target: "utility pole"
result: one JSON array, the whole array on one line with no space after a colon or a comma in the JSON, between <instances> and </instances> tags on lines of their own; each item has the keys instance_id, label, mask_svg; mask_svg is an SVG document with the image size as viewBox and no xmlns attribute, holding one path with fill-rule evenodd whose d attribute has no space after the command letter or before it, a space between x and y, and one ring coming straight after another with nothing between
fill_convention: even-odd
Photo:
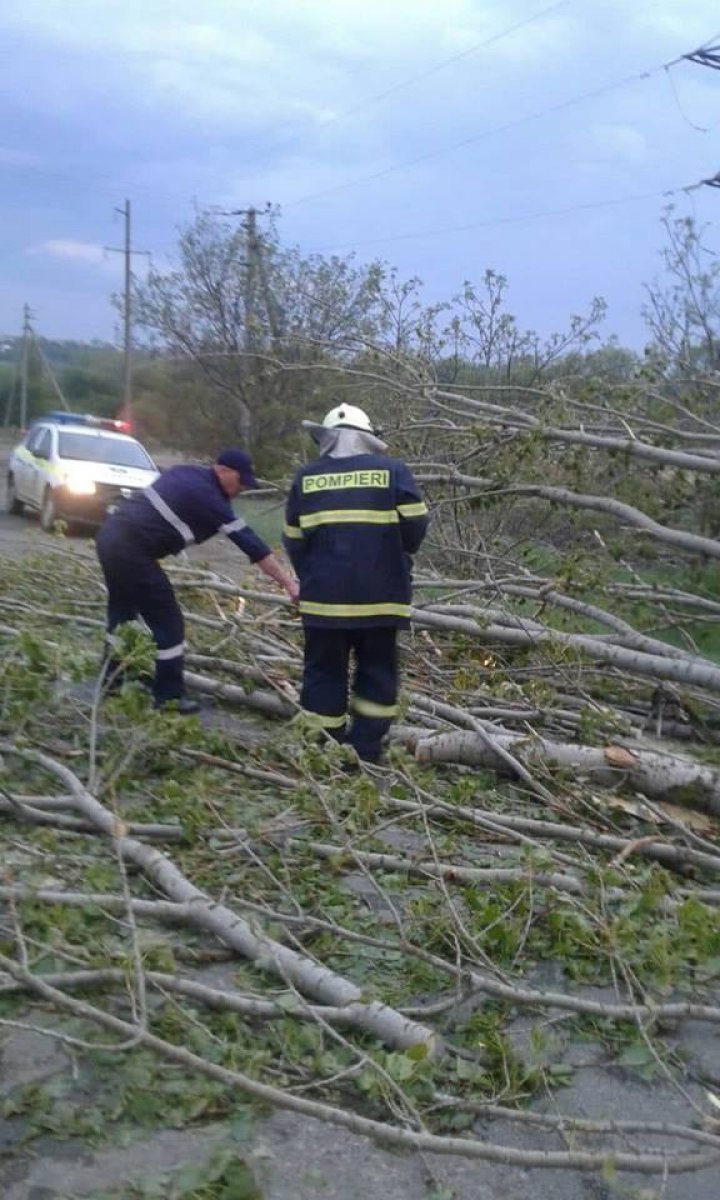
<instances>
[{"instance_id":1,"label":"utility pole","mask_svg":"<svg viewBox=\"0 0 720 1200\"><path fill-rule=\"evenodd\" d=\"M29 306L25 304L23 310L23 334L20 373L20 428L24 430L27 424L28 392L29 353L32 330L30 323L31 313Z\"/></svg>"},{"instance_id":2,"label":"utility pole","mask_svg":"<svg viewBox=\"0 0 720 1200\"><path fill-rule=\"evenodd\" d=\"M132 258L134 254L147 254L147 251L133 250L131 236L131 202L127 198L123 207L116 207L115 211L124 218L124 247L105 247L110 252L124 254L123 342L124 355L123 366L122 415L124 420L132 425Z\"/></svg>"},{"instance_id":3,"label":"utility pole","mask_svg":"<svg viewBox=\"0 0 720 1200\"><path fill-rule=\"evenodd\" d=\"M256 209L252 206L246 211L245 222L245 299L244 303L245 313L245 350L247 354L252 353L255 336L255 289L257 242L257 216Z\"/></svg>"},{"instance_id":4,"label":"utility pole","mask_svg":"<svg viewBox=\"0 0 720 1200\"><path fill-rule=\"evenodd\" d=\"M258 236L257 221L258 215L266 216L272 213L272 205L268 202L260 214L254 206L237 210L214 210L218 216L243 217L245 250L245 261L243 290L244 312L244 350L246 355L251 355L257 343L257 303L258 281L262 284L266 297L266 308L268 288L266 273L264 267L261 241ZM275 325L274 314L268 313L271 325Z\"/></svg>"},{"instance_id":5,"label":"utility pole","mask_svg":"<svg viewBox=\"0 0 720 1200\"><path fill-rule=\"evenodd\" d=\"M19 372L17 363L15 364L10 386L7 397L3 425L5 429L10 427L15 401L16 386L18 382Z\"/></svg>"},{"instance_id":6,"label":"utility pole","mask_svg":"<svg viewBox=\"0 0 720 1200\"><path fill-rule=\"evenodd\" d=\"M131 270L131 207L129 199L126 199L123 212L125 227L124 256L124 359L123 382L123 408L125 412L125 418L130 424L131 420L132 399L131 322L131 285L132 281Z\"/></svg>"}]
</instances>

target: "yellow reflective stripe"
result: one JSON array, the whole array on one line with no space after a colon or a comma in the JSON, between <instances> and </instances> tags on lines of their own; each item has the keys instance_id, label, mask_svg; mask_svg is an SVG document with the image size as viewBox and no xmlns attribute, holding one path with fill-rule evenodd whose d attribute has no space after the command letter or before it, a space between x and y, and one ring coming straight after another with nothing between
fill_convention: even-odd
<instances>
[{"instance_id":1,"label":"yellow reflective stripe","mask_svg":"<svg viewBox=\"0 0 720 1200\"><path fill-rule=\"evenodd\" d=\"M300 516L299 520L301 528L310 528L321 525L338 523L379 524L390 524L399 523L399 517L396 510L371 510L351 509L349 510L329 510Z\"/></svg>"},{"instance_id":2,"label":"yellow reflective stripe","mask_svg":"<svg viewBox=\"0 0 720 1200\"><path fill-rule=\"evenodd\" d=\"M301 539L303 536L302 531L299 527L292 525L284 524L284 533L288 538Z\"/></svg>"},{"instance_id":3,"label":"yellow reflective stripe","mask_svg":"<svg viewBox=\"0 0 720 1200\"><path fill-rule=\"evenodd\" d=\"M53 463L46 459L42 458L38 458L34 455L25 447L20 447L16 452L16 457L39 470L44 471L46 475L53 475L61 479L63 473L60 464Z\"/></svg>"},{"instance_id":4,"label":"yellow reflective stripe","mask_svg":"<svg viewBox=\"0 0 720 1200\"><path fill-rule=\"evenodd\" d=\"M337 716L333 716L317 713L310 710L301 709L299 714L302 718L307 720L313 725L323 728L340 728L346 724L346 715Z\"/></svg>"},{"instance_id":5,"label":"yellow reflective stripe","mask_svg":"<svg viewBox=\"0 0 720 1200\"><path fill-rule=\"evenodd\" d=\"M397 715L399 708L398 704L388 705L383 705L370 701L356 695L352 700L352 707L354 711L363 716L379 718L391 718Z\"/></svg>"},{"instance_id":6,"label":"yellow reflective stripe","mask_svg":"<svg viewBox=\"0 0 720 1200\"><path fill-rule=\"evenodd\" d=\"M379 488L388 487L390 475L388 470L365 469L356 471L332 473L304 476L302 480L302 490L304 494L320 491L362 487Z\"/></svg>"},{"instance_id":7,"label":"yellow reflective stripe","mask_svg":"<svg viewBox=\"0 0 720 1200\"><path fill-rule=\"evenodd\" d=\"M410 618L410 608L409 604L389 603L365 604L330 604L301 600L299 606L300 612L311 615L338 617L395 616Z\"/></svg>"},{"instance_id":8,"label":"yellow reflective stripe","mask_svg":"<svg viewBox=\"0 0 720 1200\"><path fill-rule=\"evenodd\" d=\"M397 510L400 516L407 518L422 516L428 513L427 505L423 501L408 504L398 505Z\"/></svg>"}]
</instances>

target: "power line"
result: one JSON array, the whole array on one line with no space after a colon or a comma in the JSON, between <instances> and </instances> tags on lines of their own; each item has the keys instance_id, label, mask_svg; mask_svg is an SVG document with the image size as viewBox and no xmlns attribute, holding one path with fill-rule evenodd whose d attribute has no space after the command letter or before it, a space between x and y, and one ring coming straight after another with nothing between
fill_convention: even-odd
<instances>
[{"instance_id":1,"label":"power line","mask_svg":"<svg viewBox=\"0 0 720 1200\"><path fill-rule=\"evenodd\" d=\"M668 67L665 72L668 83L678 111L682 119L695 131L705 134L709 132L709 128L698 124L691 119L685 111L683 106L670 68Z\"/></svg>"},{"instance_id":2,"label":"power line","mask_svg":"<svg viewBox=\"0 0 720 1200\"><path fill-rule=\"evenodd\" d=\"M557 0L553 4L502 30L456 54L431 65L418 73L396 83L384 90L369 96L316 124L315 129L321 129L338 122L446 68L506 38L574 1L570 0ZM84 179L90 179L102 190L115 192L125 185L117 173L96 171L85 173L84 168L80 167ZM146 183L139 183L133 178L131 190L144 192L154 198L174 202L197 203L197 197L183 197ZM73 180L74 167L54 168L32 163L26 165L27 170L47 176ZM295 122L286 121L273 129L275 134L285 129L295 128Z\"/></svg>"},{"instance_id":3,"label":"power line","mask_svg":"<svg viewBox=\"0 0 720 1200\"><path fill-rule=\"evenodd\" d=\"M714 44L720 36L720 31L696 50L640 72L623 78L541 110L523 116L470 137L371 173L300 198L284 206L289 209L336 193L470 145L496 134L501 133L636 82L641 82L662 70L666 71L684 61L714 66L720 52L720 46ZM449 58L441 61L377 94L370 96L322 123L319 128L340 120L422 79L550 14L571 0L559 0L552 5ZM116 191L124 184L117 172L88 171L82 166L48 167L39 163L26 166L24 171L71 182L78 172L84 181L90 182L103 191ZM168 191L151 183L141 183L133 179L132 188L156 199L185 204L193 203L198 207L204 207L195 196Z\"/></svg>"},{"instance_id":4,"label":"power line","mask_svg":"<svg viewBox=\"0 0 720 1200\"><path fill-rule=\"evenodd\" d=\"M317 248L314 252L321 253L339 250L360 248L364 246L442 236L448 234L469 232L477 229L499 226L520 224L549 217L564 216L578 212L603 209L649 199L666 198L683 193L689 193L705 185L720 188L720 171L715 176L699 181L695 184L586 202L554 209L537 210L533 212L512 216L492 218L472 223L402 233L379 238L369 239L358 242Z\"/></svg>"},{"instance_id":5,"label":"power line","mask_svg":"<svg viewBox=\"0 0 720 1200\"><path fill-rule=\"evenodd\" d=\"M31 330L31 337L32 343L40 359L41 365L45 371L57 396L65 411L69 411L69 405L55 374L45 354L34 330Z\"/></svg>"},{"instance_id":6,"label":"power line","mask_svg":"<svg viewBox=\"0 0 720 1200\"><path fill-rule=\"evenodd\" d=\"M560 8L565 7L572 0L557 0L557 2L506 28L458 53L438 62L415 74L395 83L388 88L364 98L348 108L330 116L314 127L320 129L351 116L378 102L425 79L449 66L466 58L504 39L551 14Z\"/></svg>"},{"instance_id":7,"label":"power line","mask_svg":"<svg viewBox=\"0 0 720 1200\"><path fill-rule=\"evenodd\" d=\"M286 205L287 210L343 191L464 148L487 138L575 106L634 83L643 82L661 71L665 71L685 60L697 61L695 56L702 51L698 50L675 58L669 61L590 90L550 106L486 129L479 133L406 160L393 164L364 176L358 177L305 196Z\"/></svg>"}]
</instances>

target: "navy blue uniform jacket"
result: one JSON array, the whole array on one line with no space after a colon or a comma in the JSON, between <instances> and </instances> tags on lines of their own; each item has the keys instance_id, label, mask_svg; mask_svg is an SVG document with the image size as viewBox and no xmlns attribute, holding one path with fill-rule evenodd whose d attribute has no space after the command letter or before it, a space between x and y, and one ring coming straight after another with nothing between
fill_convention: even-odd
<instances>
[{"instance_id":1,"label":"navy blue uniform jacket","mask_svg":"<svg viewBox=\"0 0 720 1200\"><path fill-rule=\"evenodd\" d=\"M341 458L325 456L300 469L294 479L287 504L284 543L300 582L300 612L306 625L358 627L385 626L408 627L411 596L411 556L418 550L428 526L428 509L406 464L379 454L360 454Z\"/></svg>"},{"instance_id":2,"label":"navy blue uniform jacket","mask_svg":"<svg viewBox=\"0 0 720 1200\"><path fill-rule=\"evenodd\" d=\"M152 485L122 504L116 513L107 519L115 533L127 533L138 548L156 559L178 553L189 544L204 542L219 532L225 533L254 563L271 553L270 549L247 525L243 518L237 517L213 470L207 467L178 465L162 473Z\"/></svg>"}]
</instances>

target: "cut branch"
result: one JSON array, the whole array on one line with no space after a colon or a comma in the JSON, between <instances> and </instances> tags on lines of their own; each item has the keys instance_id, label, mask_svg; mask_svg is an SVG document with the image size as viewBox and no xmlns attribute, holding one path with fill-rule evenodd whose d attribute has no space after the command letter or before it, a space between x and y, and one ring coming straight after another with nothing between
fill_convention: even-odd
<instances>
[{"instance_id":1,"label":"cut branch","mask_svg":"<svg viewBox=\"0 0 720 1200\"><path fill-rule=\"evenodd\" d=\"M527 762L537 762L578 772L601 783L612 785L625 780L636 789L652 797L669 798L675 793L686 805L720 814L720 774L704 764L640 746L612 746L600 749L568 743L555 742L537 735L520 735L492 728L492 735L497 744ZM504 773L507 763L476 733L468 731L440 734L421 739L417 744L415 753L418 761L430 763L451 762L472 766L487 766Z\"/></svg>"},{"instance_id":2,"label":"cut branch","mask_svg":"<svg viewBox=\"0 0 720 1200\"><path fill-rule=\"evenodd\" d=\"M69 768L40 752L20 749L9 743L0 743L0 751L37 764L61 780L64 786L73 796L76 810L112 839L122 858L140 867L172 899L193 906L195 925L207 930L262 969L269 971L295 986L301 992L329 1005L353 1006L352 1012L356 1026L378 1037L386 1044L401 1048L424 1044L429 1054L440 1054L442 1046L435 1031L404 1018L395 1010L377 1001L364 1002L362 989L348 980L271 938L259 926L253 927L229 908L215 902L187 879L166 855L126 835L124 827L86 788Z\"/></svg>"},{"instance_id":3,"label":"cut branch","mask_svg":"<svg viewBox=\"0 0 720 1200\"><path fill-rule=\"evenodd\" d=\"M607 1149L600 1151L533 1151L485 1142L478 1139L436 1135L398 1127L362 1116L334 1106L302 1097L207 1060L182 1047L142 1030L115 1016L66 995L0 953L0 966L10 975L60 1010L102 1026L124 1037L130 1035L165 1058L210 1077L231 1088L235 1088L275 1106L304 1114L396 1146L516 1165L596 1171L612 1165L615 1169L662 1175L698 1170L714 1165L720 1155L720 1145L707 1152L692 1154L672 1153L665 1150L642 1153L615 1152Z\"/></svg>"}]
</instances>

